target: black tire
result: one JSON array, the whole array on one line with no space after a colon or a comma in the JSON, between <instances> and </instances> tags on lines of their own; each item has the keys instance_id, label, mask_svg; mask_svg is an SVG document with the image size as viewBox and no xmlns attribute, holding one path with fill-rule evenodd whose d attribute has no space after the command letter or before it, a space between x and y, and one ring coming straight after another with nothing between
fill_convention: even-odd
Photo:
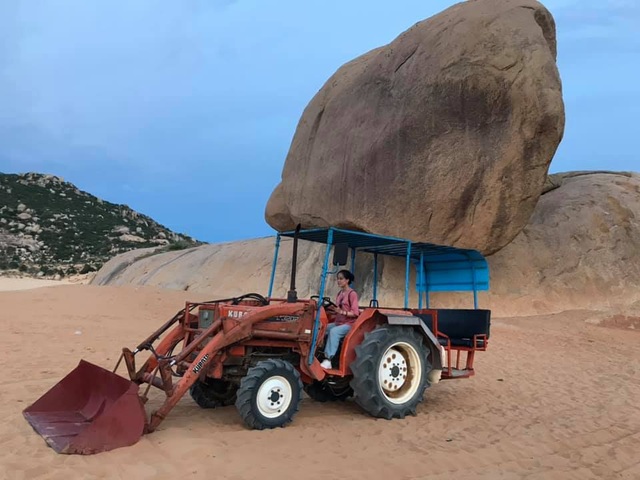
<instances>
[{"instance_id":1,"label":"black tire","mask_svg":"<svg viewBox=\"0 0 640 480\"><path fill-rule=\"evenodd\" d=\"M304 390L310 398L316 401L324 403L325 402L344 401L353 395L353 391L350 386L343 387L339 390L331 387L322 382L314 381L313 383L304 385Z\"/></svg>"},{"instance_id":2,"label":"black tire","mask_svg":"<svg viewBox=\"0 0 640 480\"><path fill-rule=\"evenodd\" d=\"M386 325L366 334L361 344L355 348L356 358L350 366L353 376L350 384L354 392L355 400L366 412L375 417L388 419L403 418L408 414L415 415L418 404L422 401L427 384L427 375L431 367L428 357L431 351L424 345L421 335L412 328Z\"/></svg>"},{"instance_id":3,"label":"black tire","mask_svg":"<svg viewBox=\"0 0 640 480\"><path fill-rule=\"evenodd\" d=\"M236 394L238 386L227 381L216 379L207 379L204 381L197 381L190 387L190 394L193 400L202 408L214 408L224 406L233 405L236 400Z\"/></svg>"},{"instance_id":4,"label":"black tire","mask_svg":"<svg viewBox=\"0 0 640 480\"><path fill-rule=\"evenodd\" d=\"M270 359L261 362L248 370L247 374L241 381L235 404L242 418L249 428L261 430L267 428L281 427L291 422L298 410L302 395L303 386L298 371L287 361L276 359Z\"/></svg>"}]
</instances>

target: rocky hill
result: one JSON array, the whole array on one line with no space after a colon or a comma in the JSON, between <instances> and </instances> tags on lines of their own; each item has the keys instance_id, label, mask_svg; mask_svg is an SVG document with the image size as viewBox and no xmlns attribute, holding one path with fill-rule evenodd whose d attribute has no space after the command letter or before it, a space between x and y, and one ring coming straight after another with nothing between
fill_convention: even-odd
<instances>
[{"instance_id":1,"label":"rocky hill","mask_svg":"<svg viewBox=\"0 0 640 480\"><path fill-rule=\"evenodd\" d=\"M55 176L36 173L16 174L0 174L0 272L19 272L30 275L52 277L88 272L99 269L104 262L117 255L131 250L152 247L157 251L164 251L180 249L201 244L188 236L175 233L147 216L138 213L127 206L114 204L100 199Z\"/></svg>"}]
</instances>

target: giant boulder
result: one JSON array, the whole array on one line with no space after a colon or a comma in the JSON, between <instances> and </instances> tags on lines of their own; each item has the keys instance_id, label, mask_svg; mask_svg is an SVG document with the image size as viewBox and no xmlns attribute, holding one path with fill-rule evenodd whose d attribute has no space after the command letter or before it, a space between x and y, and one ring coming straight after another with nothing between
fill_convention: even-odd
<instances>
[{"instance_id":1,"label":"giant boulder","mask_svg":"<svg viewBox=\"0 0 640 480\"><path fill-rule=\"evenodd\" d=\"M305 227L336 226L479 250L488 255L509 243L526 224L539 198L550 162L564 133L564 115L561 84L556 64L555 23L550 13L535 0L477 0L460 3L425 21L418 23L387 45L370 52L342 66L311 100L300 120L282 171L282 180L271 195L264 214L268 223L277 230L293 229L299 222Z\"/></svg>"}]
</instances>

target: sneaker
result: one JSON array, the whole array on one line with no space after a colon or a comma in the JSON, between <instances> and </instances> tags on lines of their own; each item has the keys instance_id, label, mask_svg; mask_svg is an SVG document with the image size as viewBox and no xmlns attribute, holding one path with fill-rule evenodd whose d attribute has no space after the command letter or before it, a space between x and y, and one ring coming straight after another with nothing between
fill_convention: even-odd
<instances>
[{"instance_id":1,"label":"sneaker","mask_svg":"<svg viewBox=\"0 0 640 480\"><path fill-rule=\"evenodd\" d=\"M322 368L326 370L331 369L332 369L332 364L330 360L326 359L325 359L320 364Z\"/></svg>"}]
</instances>

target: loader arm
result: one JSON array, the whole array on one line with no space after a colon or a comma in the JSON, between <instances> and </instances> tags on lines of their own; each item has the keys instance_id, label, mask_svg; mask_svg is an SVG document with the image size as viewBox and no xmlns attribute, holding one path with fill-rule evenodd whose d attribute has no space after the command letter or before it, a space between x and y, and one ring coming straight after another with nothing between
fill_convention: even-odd
<instances>
[{"instance_id":1,"label":"loader arm","mask_svg":"<svg viewBox=\"0 0 640 480\"><path fill-rule=\"evenodd\" d=\"M145 374L152 373L158 366L158 357L163 356L171 352L176 345L185 338L185 332L183 327L180 323L172 329L169 333L158 345L154 350L154 354L150 355L140 369L136 372L135 365L135 355L139 349L133 352L129 349L125 347L122 351L122 358L124 358L130 380L139 384L143 382ZM117 371L120 361L119 361L113 371L114 373Z\"/></svg>"}]
</instances>

